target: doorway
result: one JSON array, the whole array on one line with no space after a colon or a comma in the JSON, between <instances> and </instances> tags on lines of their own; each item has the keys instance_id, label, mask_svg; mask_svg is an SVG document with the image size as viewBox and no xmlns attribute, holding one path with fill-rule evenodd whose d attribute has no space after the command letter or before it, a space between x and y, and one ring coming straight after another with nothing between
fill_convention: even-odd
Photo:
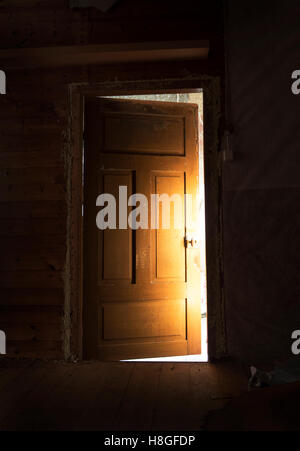
<instances>
[{"instance_id":1,"label":"doorway","mask_svg":"<svg viewBox=\"0 0 300 451\"><path fill-rule=\"evenodd\" d=\"M207 361L207 328L204 164L203 149L203 92L174 93L99 97L86 106L85 181L85 197L87 201L84 210L87 217L85 222L86 244L89 248L85 260L89 272L85 274L86 302L84 320L86 333L85 348L89 350L86 357L106 360L179 361ZM181 229L171 230L158 225L156 231L140 225L130 230L114 223L115 216L120 217L120 187L127 189L126 195L139 196L137 187L143 187L149 200L157 188L160 195L197 194L190 213L185 197L183 208L185 217ZM113 217L113 231L106 226L92 234L91 230L96 228L95 215L101 223L101 211L95 211L95 201L105 194L114 195L118 206ZM192 228L186 225L187 215L191 215L196 222ZM169 209L173 220L175 215L175 205ZM159 205L157 210L163 217L163 205ZM108 207L107 203L100 201L97 206ZM141 221L140 210L134 221ZM110 215L106 212L102 217L102 221ZM126 196L126 208L131 203ZM139 201L131 207L141 206ZM92 277L93 267L98 267ZM94 170L94 182L90 182Z\"/></svg>"}]
</instances>

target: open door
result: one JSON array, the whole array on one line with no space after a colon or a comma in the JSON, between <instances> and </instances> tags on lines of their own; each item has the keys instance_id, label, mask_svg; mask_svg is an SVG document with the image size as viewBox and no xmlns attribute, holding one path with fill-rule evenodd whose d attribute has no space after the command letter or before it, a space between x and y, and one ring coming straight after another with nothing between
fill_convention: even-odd
<instances>
[{"instance_id":1,"label":"open door","mask_svg":"<svg viewBox=\"0 0 300 451\"><path fill-rule=\"evenodd\" d=\"M198 210L196 200L199 173L198 134L198 105L190 104L97 98L86 101L85 120L85 187L84 296L83 302L84 354L87 359L117 360L201 354L201 333L199 249L197 241ZM96 224L96 217L102 208L95 203L102 193L112 194L116 200L116 228L101 230ZM181 209L171 201L169 206L159 201L165 199L171 199L173 195L180 196L182 203ZM144 194L148 202L133 202L140 197L130 198L135 193ZM186 194L193 196L193 208L188 208ZM134 217L133 212L136 206L145 209ZM153 213L153 195L164 196L156 199ZM128 212L130 228L127 215L124 221L124 206ZM167 226L164 222L168 214L170 220ZM143 220L142 228L135 230ZM147 224L145 218L146 210L148 215Z\"/></svg>"}]
</instances>

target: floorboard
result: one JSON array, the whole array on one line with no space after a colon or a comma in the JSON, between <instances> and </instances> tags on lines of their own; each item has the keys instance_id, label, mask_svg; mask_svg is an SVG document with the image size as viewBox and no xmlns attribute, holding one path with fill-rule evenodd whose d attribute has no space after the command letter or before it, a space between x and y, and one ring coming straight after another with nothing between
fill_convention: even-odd
<instances>
[{"instance_id":1,"label":"floorboard","mask_svg":"<svg viewBox=\"0 0 300 451\"><path fill-rule=\"evenodd\" d=\"M209 413L222 408L231 400L247 391L247 378L240 366L229 363L212 364L192 363L120 363L84 362L77 363L30 361L19 362L14 360L5 361L0 360L0 430L59 430L158 431L166 430L175 431L192 431L204 429L205 419Z\"/></svg>"}]
</instances>

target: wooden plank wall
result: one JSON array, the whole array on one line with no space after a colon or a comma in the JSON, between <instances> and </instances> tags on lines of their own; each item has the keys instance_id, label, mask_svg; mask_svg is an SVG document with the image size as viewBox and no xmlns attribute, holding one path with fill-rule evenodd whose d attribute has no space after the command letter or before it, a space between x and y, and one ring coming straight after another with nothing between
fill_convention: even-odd
<instances>
[{"instance_id":1,"label":"wooden plank wall","mask_svg":"<svg viewBox=\"0 0 300 451\"><path fill-rule=\"evenodd\" d=\"M0 328L6 332L8 340L8 351L10 355L60 357L62 353L62 332L61 328L64 296L63 274L66 252L66 186L64 162L62 157L63 133L66 126L66 115L65 108L67 104L66 92L57 86L56 90L49 89L41 74L10 73L8 77L8 94L0 98L0 122L1 136L0 159L0 240L1 244L0 261Z\"/></svg>"},{"instance_id":2,"label":"wooden plank wall","mask_svg":"<svg viewBox=\"0 0 300 451\"><path fill-rule=\"evenodd\" d=\"M114 68L82 68L71 69L7 72L7 95L0 97L0 325L0 329L6 332L8 339L8 353L12 356L54 358L66 358L64 324L65 274L68 206L65 147L69 129L68 88L70 83L116 79ZM203 11L203 1L174 2L123 0L106 15L92 8L85 11L70 11L67 7L68 1L48 0L41 2L33 0L1 2L0 11L0 40L2 48L10 48L78 44L183 39L209 39L214 43L211 58L211 72L222 71L223 57L221 15L219 8L212 4ZM134 76L131 67L123 67L121 77L129 79ZM159 73L162 78L172 74L172 64L168 64ZM191 71L197 71L198 66L194 64ZM147 65L148 74L154 69ZM159 75L153 71L154 78Z\"/></svg>"}]
</instances>

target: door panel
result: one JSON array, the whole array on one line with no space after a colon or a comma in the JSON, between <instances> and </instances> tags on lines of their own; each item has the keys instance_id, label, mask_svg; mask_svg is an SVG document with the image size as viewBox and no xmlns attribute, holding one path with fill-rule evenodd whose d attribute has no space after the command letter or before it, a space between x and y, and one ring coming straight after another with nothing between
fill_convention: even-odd
<instances>
[{"instance_id":1,"label":"door panel","mask_svg":"<svg viewBox=\"0 0 300 451\"><path fill-rule=\"evenodd\" d=\"M134 274L133 247L133 233L131 229L123 230L116 230L107 229L98 233L98 253L99 283L110 281L126 281L131 284L134 278ZM119 218L119 186L127 186L128 198L132 193L133 174L116 171L112 172L107 172L99 171L99 193L108 193L114 195L116 200L116 218Z\"/></svg>"},{"instance_id":2,"label":"door panel","mask_svg":"<svg viewBox=\"0 0 300 451\"><path fill-rule=\"evenodd\" d=\"M135 114L123 113L119 112L112 115L106 115L104 122L104 144L103 148L104 152L126 153L171 155L185 155L185 141L184 137L185 131L185 118L181 116L172 116L157 114L145 114L139 113ZM144 139L147 135L147 140Z\"/></svg>"},{"instance_id":3,"label":"door panel","mask_svg":"<svg viewBox=\"0 0 300 451\"><path fill-rule=\"evenodd\" d=\"M124 303L110 303L102 305L103 311L103 340L143 340L141 341L156 339L160 341L165 340L185 339L186 333L186 310L185 300L164 300L160 301L151 301Z\"/></svg>"},{"instance_id":4,"label":"door panel","mask_svg":"<svg viewBox=\"0 0 300 451\"><path fill-rule=\"evenodd\" d=\"M196 207L190 212L185 203L185 193L196 197L198 185L198 113L196 105L107 99L93 99L86 102L85 149L85 229L84 252L84 308L83 314L85 358L109 360L159 357L201 353L200 273L198 249L185 247L186 234L194 234L198 213ZM125 229L124 218L119 221L119 186L127 188L127 201L132 194L141 193L148 198L148 228L135 230ZM116 201L116 230L99 230L96 226L96 218L101 208L96 206L96 198L103 193L114 194ZM170 203L164 203L164 197L158 202L153 200L153 195L169 196ZM128 207L129 215L133 207Z\"/></svg>"},{"instance_id":5,"label":"door panel","mask_svg":"<svg viewBox=\"0 0 300 451\"><path fill-rule=\"evenodd\" d=\"M165 172L152 173L152 193L160 196L167 195L171 198L174 196L180 196L181 201L176 204L176 201L170 204L170 208L164 207L163 201L156 205L155 223L159 227L151 233L153 236L152 243L154 273L153 281L158 282L178 281L185 282L186 268L186 250L184 246L183 238L185 235L185 207L184 203L185 185L185 174L177 174Z\"/></svg>"}]
</instances>

